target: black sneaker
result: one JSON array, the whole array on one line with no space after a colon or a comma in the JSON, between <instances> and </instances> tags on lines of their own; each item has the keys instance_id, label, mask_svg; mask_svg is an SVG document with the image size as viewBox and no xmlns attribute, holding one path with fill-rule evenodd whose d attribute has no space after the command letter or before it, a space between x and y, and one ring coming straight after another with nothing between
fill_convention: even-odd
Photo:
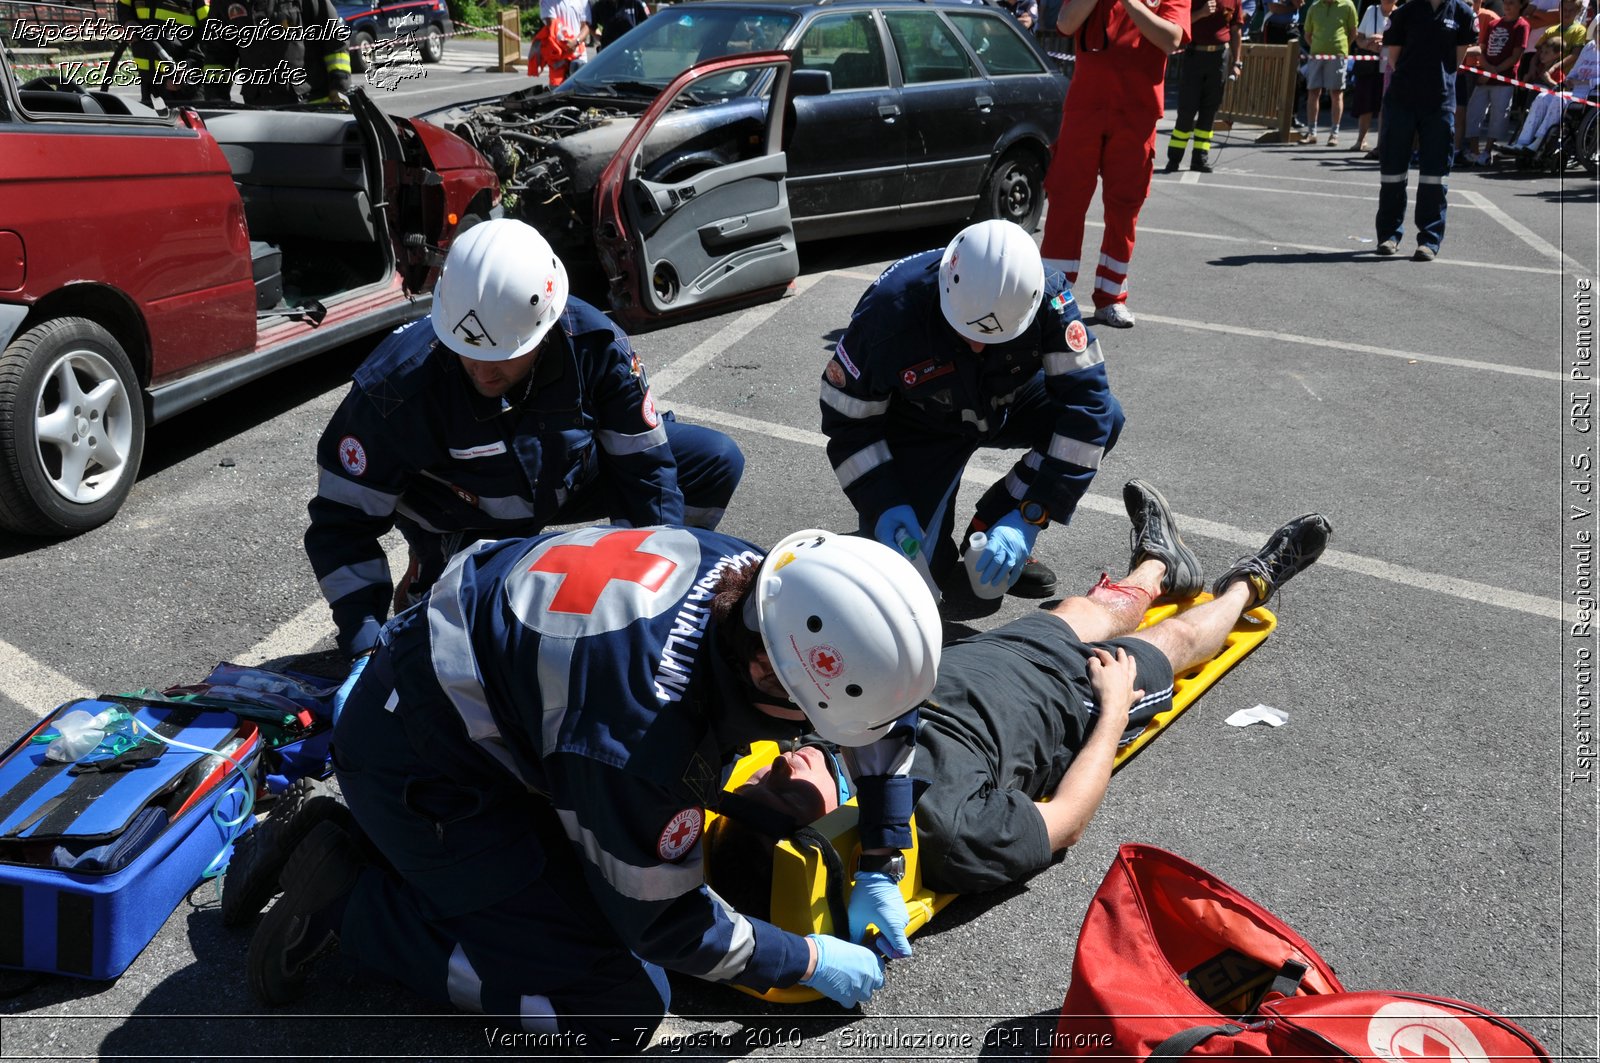
<instances>
[{"instance_id":1,"label":"black sneaker","mask_svg":"<svg viewBox=\"0 0 1600 1063\"><path fill-rule=\"evenodd\" d=\"M364 867L358 843L334 822L319 822L289 857L282 874L283 897L267 912L250 943L247 962L248 982L253 993L264 1003L275 1006L291 1003L303 994L309 970L315 961L336 946L345 905Z\"/></svg>"},{"instance_id":2,"label":"black sneaker","mask_svg":"<svg viewBox=\"0 0 1600 1063\"><path fill-rule=\"evenodd\" d=\"M1192 171L1204 174L1210 174L1214 172L1211 164L1205 153L1201 153L1192 157L1190 168Z\"/></svg>"},{"instance_id":3,"label":"black sneaker","mask_svg":"<svg viewBox=\"0 0 1600 1063\"><path fill-rule=\"evenodd\" d=\"M1181 159L1181 155L1169 155L1167 161L1161 172L1164 174L1169 174L1176 173L1180 167Z\"/></svg>"},{"instance_id":4,"label":"black sneaker","mask_svg":"<svg viewBox=\"0 0 1600 1063\"><path fill-rule=\"evenodd\" d=\"M1166 570L1161 585L1164 599L1189 599L1203 589L1204 583L1201 565L1197 556L1182 540L1168 503L1159 491L1145 481L1134 479L1127 482L1123 490L1123 501L1132 526L1130 537L1131 552L1129 566L1130 571L1143 560L1154 559L1164 564Z\"/></svg>"},{"instance_id":5,"label":"black sneaker","mask_svg":"<svg viewBox=\"0 0 1600 1063\"><path fill-rule=\"evenodd\" d=\"M1241 559L1218 577L1213 585L1213 594L1219 596L1235 582L1246 581L1251 591L1251 599L1245 608L1250 609L1265 604L1282 585L1312 563L1322 554L1332 533L1330 522L1321 514L1309 514L1297 518L1277 530L1257 553Z\"/></svg>"},{"instance_id":6,"label":"black sneaker","mask_svg":"<svg viewBox=\"0 0 1600 1063\"><path fill-rule=\"evenodd\" d=\"M334 789L323 782L308 777L297 780L286 789L269 815L235 843L234 851L223 878L221 906L223 925L228 926L242 925L255 919L279 889L279 878L290 855L316 825L325 821L332 821L347 829L353 825L353 818Z\"/></svg>"},{"instance_id":7,"label":"black sneaker","mask_svg":"<svg viewBox=\"0 0 1600 1063\"><path fill-rule=\"evenodd\" d=\"M1040 598L1047 597L1054 592L1057 581L1056 574L1045 564L1031 557L1026 560L1022 573L1007 593L1017 597L1030 598Z\"/></svg>"}]
</instances>

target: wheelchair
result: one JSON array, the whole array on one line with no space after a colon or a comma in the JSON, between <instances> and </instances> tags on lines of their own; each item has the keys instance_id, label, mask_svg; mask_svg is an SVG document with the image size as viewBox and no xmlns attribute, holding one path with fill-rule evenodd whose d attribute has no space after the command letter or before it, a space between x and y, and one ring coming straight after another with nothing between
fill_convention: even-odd
<instances>
[{"instance_id":1,"label":"wheelchair","mask_svg":"<svg viewBox=\"0 0 1600 1063\"><path fill-rule=\"evenodd\" d=\"M1573 166L1579 166L1592 178L1600 171L1600 108L1571 102L1564 110L1560 121L1553 124L1530 150L1514 155L1517 169L1523 171L1538 171L1552 175L1560 175ZM1589 96L1591 102L1600 102L1600 88Z\"/></svg>"}]
</instances>

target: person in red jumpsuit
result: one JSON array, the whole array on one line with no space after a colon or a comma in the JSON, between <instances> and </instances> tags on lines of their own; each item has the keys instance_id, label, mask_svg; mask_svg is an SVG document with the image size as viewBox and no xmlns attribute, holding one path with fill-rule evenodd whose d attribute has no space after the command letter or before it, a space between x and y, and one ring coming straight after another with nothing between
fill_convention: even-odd
<instances>
[{"instance_id":1,"label":"person in red jumpsuit","mask_svg":"<svg viewBox=\"0 0 1600 1063\"><path fill-rule=\"evenodd\" d=\"M1098 178L1102 179L1105 226L1094 286L1095 321L1116 328L1130 328L1135 320L1127 305L1127 276L1134 244L1137 216L1151 186L1157 123L1164 111L1164 83L1167 57L1190 39L1190 0L1066 0L1056 23L1060 33L1076 37L1076 67L1066 99L1054 156L1045 184L1050 203L1041 250L1046 270L1061 270L1071 284L1078 277L1087 210Z\"/></svg>"}]
</instances>

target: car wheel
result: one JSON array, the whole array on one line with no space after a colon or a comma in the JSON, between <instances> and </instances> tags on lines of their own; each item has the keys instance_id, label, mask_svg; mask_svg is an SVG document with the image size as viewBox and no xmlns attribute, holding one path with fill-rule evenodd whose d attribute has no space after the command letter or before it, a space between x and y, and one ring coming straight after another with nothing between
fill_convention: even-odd
<instances>
[{"instance_id":1,"label":"car wheel","mask_svg":"<svg viewBox=\"0 0 1600 1063\"><path fill-rule=\"evenodd\" d=\"M973 221L1000 219L1014 222L1030 232L1034 231L1042 214L1044 201L1043 188L1044 166L1032 153L1014 148L1001 158L991 172L981 192L978 207L973 216Z\"/></svg>"},{"instance_id":2,"label":"car wheel","mask_svg":"<svg viewBox=\"0 0 1600 1063\"><path fill-rule=\"evenodd\" d=\"M437 63L441 61L444 53L445 39L442 29L438 24L430 24L427 28L423 39L419 47L422 60L427 63Z\"/></svg>"},{"instance_id":3,"label":"car wheel","mask_svg":"<svg viewBox=\"0 0 1600 1063\"><path fill-rule=\"evenodd\" d=\"M352 73L363 73L368 69L369 63L370 49L375 40L373 34L365 30L358 30L350 35L348 42L348 48Z\"/></svg>"},{"instance_id":4,"label":"car wheel","mask_svg":"<svg viewBox=\"0 0 1600 1063\"><path fill-rule=\"evenodd\" d=\"M135 482L144 447L145 415L142 395L130 360L116 339L100 325L85 318L61 318L34 326L11 343L0 357L0 526L28 534L61 536L87 531L107 521L117 512Z\"/></svg>"}]
</instances>

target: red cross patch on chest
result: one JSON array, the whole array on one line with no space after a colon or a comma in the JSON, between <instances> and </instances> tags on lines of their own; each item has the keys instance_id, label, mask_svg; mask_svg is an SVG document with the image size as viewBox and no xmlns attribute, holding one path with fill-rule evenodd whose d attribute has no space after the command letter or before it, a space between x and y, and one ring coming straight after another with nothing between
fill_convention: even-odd
<instances>
[{"instance_id":1,"label":"red cross patch on chest","mask_svg":"<svg viewBox=\"0 0 1600 1063\"><path fill-rule=\"evenodd\" d=\"M954 363L932 359L907 368L901 373L901 381L908 388L914 388L953 372L955 368Z\"/></svg>"}]
</instances>

